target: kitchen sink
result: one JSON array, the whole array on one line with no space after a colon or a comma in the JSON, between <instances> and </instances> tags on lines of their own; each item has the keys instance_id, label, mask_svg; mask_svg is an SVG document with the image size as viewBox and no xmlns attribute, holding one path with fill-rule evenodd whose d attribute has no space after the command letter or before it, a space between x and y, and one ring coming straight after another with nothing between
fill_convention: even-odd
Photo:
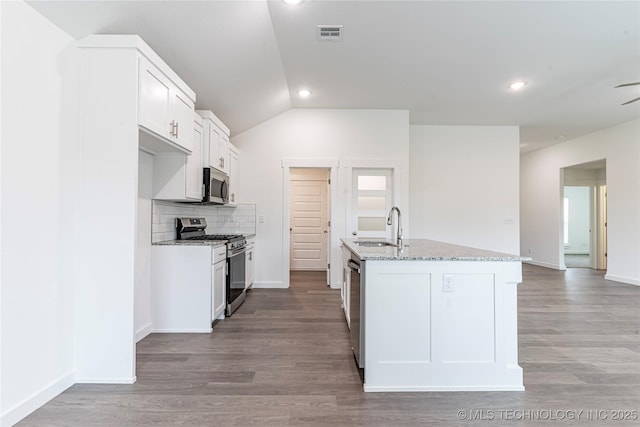
<instances>
[{"instance_id":1,"label":"kitchen sink","mask_svg":"<svg viewBox=\"0 0 640 427\"><path fill-rule=\"evenodd\" d=\"M386 246L397 247L397 245L393 243L385 241L365 240L357 240L353 243L360 246L377 247L382 247Z\"/></svg>"}]
</instances>

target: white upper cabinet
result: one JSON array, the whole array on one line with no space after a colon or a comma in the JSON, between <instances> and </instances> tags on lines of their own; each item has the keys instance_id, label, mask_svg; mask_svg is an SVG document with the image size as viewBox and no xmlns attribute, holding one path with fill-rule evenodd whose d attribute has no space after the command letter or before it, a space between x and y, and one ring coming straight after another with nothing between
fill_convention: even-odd
<instances>
[{"instance_id":1,"label":"white upper cabinet","mask_svg":"<svg viewBox=\"0 0 640 427\"><path fill-rule=\"evenodd\" d=\"M194 124L192 136L192 150L191 155L187 155L186 197L188 199L202 200L203 196L203 179L202 156L203 130L202 120L198 114L192 113L193 122Z\"/></svg>"},{"instance_id":2,"label":"white upper cabinet","mask_svg":"<svg viewBox=\"0 0 640 427\"><path fill-rule=\"evenodd\" d=\"M221 161L222 166L220 170L226 174L230 174L230 154L229 149L230 145L229 139L229 135L224 133L224 131L220 134L220 139L218 147L218 155Z\"/></svg>"},{"instance_id":3,"label":"white upper cabinet","mask_svg":"<svg viewBox=\"0 0 640 427\"><path fill-rule=\"evenodd\" d=\"M176 122L175 129L175 136L177 144L185 148L190 151L194 151L193 126L193 121L195 112L194 108L194 104L186 95L176 88L176 90L172 99L174 108L173 115Z\"/></svg>"},{"instance_id":4,"label":"white upper cabinet","mask_svg":"<svg viewBox=\"0 0 640 427\"><path fill-rule=\"evenodd\" d=\"M230 170L229 157L229 139L230 131L211 111L199 110L197 112L203 119L204 136L203 149L203 166L213 168L223 173L228 175Z\"/></svg>"},{"instance_id":5,"label":"white upper cabinet","mask_svg":"<svg viewBox=\"0 0 640 427\"><path fill-rule=\"evenodd\" d=\"M240 200L238 196L238 182L235 180L239 179L239 163L240 155L238 149L233 145L229 143L228 145L229 161L229 205L236 205Z\"/></svg>"},{"instance_id":6,"label":"white upper cabinet","mask_svg":"<svg viewBox=\"0 0 640 427\"><path fill-rule=\"evenodd\" d=\"M170 79L148 60L144 57L139 58L139 88L138 121L140 126L155 135L165 139L189 152L193 150L192 129L194 106L194 101L174 84Z\"/></svg>"},{"instance_id":7,"label":"white upper cabinet","mask_svg":"<svg viewBox=\"0 0 640 427\"><path fill-rule=\"evenodd\" d=\"M152 131L163 136L167 136L172 130L172 124L170 123L171 111L170 107L171 103L171 82L160 71L153 66L145 58L140 58L139 81L139 124Z\"/></svg>"},{"instance_id":8,"label":"white upper cabinet","mask_svg":"<svg viewBox=\"0 0 640 427\"><path fill-rule=\"evenodd\" d=\"M191 139L192 151L190 155L183 153L159 153L155 155L153 174L154 199L180 201L202 201L203 197L202 141L203 135L202 119L196 114L192 112L192 127L189 135Z\"/></svg>"}]
</instances>

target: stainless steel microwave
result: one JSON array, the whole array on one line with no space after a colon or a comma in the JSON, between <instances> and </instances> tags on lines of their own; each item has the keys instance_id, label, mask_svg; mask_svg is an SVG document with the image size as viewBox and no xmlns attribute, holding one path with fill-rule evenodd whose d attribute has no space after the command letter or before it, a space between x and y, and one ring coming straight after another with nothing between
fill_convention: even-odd
<instances>
[{"instance_id":1,"label":"stainless steel microwave","mask_svg":"<svg viewBox=\"0 0 640 427\"><path fill-rule=\"evenodd\" d=\"M203 203L222 204L224 205L229 203L229 177L226 175L211 168L204 168L203 174L204 190Z\"/></svg>"}]
</instances>

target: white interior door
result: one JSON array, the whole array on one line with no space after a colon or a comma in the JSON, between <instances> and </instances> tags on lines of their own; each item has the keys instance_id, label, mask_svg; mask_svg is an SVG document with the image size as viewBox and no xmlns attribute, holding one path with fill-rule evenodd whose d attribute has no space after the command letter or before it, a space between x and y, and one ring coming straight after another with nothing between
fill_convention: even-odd
<instances>
[{"instance_id":1,"label":"white interior door","mask_svg":"<svg viewBox=\"0 0 640 427\"><path fill-rule=\"evenodd\" d=\"M606 185L599 186L598 202L599 216L598 227L598 255L596 268L603 270L607 270L607 189Z\"/></svg>"},{"instance_id":2,"label":"white interior door","mask_svg":"<svg viewBox=\"0 0 640 427\"><path fill-rule=\"evenodd\" d=\"M351 231L352 237L379 238L388 238L386 219L393 204L393 175L391 169L361 169L353 168L353 175L352 186Z\"/></svg>"},{"instance_id":3,"label":"white interior door","mask_svg":"<svg viewBox=\"0 0 640 427\"><path fill-rule=\"evenodd\" d=\"M290 173L290 218L291 222L290 239L290 270L327 270L328 204L327 198L328 173L327 169L299 168L291 168Z\"/></svg>"}]
</instances>

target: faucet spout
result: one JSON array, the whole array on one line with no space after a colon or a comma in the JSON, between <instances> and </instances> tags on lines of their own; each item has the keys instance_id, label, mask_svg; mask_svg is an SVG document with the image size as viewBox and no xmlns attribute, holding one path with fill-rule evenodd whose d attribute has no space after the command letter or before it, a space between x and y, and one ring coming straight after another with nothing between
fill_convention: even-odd
<instances>
[{"instance_id":1,"label":"faucet spout","mask_svg":"<svg viewBox=\"0 0 640 427\"><path fill-rule=\"evenodd\" d=\"M402 233L401 211L397 206L393 206L389 212L387 220L387 225L392 225L392 217L395 210L397 215L396 230L396 241L399 249L401 249L403 245L402 238L403 240Z\"/></svg>"}]
</instances>

